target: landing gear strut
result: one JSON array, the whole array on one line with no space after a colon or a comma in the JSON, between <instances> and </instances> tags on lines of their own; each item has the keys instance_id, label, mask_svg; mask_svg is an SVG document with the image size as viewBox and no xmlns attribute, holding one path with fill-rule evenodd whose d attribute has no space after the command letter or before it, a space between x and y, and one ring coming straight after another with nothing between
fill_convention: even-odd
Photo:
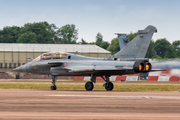
<instances>
[{"instance_id":1,"label":"landing gear strut","mask_svg":"<svg viewBox=\"0 0 180 120\"><path fill-rule=\"evenodd\" d=\"M105 79L102 75L101 77L106 83L103 85L107 91L109 91L113 90L114 86L112 82L110 82L109 77L110 76L105 76Z\"/></svg>"},{"instance_id":2,"label":"landing gear strut","mask_svg":"<svg viewBox=\"0 0 180 120\"><path fill-rule=\"evenodd\" d=\"M90 78L91 82L87 82L85 85L85 89L88 91L92 91L94 87L93 81L95 84L96 82L96 76L92 74L91 76L91 80Z\"/></svg>"},{"instance_id":3,"label":"landing gear strut","mask_svg":"<svg viewBox=\"0 0 180 120\"><path fill-rule=\"evenodd\" d=\"M55 84L56 80L56 76L52 76L52 83L51 90L56 90L57 88Z\"/></svg>"}]
</instances>

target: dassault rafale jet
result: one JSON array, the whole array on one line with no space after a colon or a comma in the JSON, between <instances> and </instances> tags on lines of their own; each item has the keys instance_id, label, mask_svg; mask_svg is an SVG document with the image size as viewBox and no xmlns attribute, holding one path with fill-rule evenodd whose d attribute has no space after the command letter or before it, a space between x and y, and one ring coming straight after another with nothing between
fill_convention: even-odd
<instances>
[{"instance_id":1,"label":"dassault rafale jet","mask_svg":"<svg viewBox=\"0 0 180 120\"><path fill-rule=\"evenodd\" d=\"M151 70L151 63L149 63L149 59L145 57L148 48L153 35L158 30L153 26L148 26L143 30L139 30L137 36L117 53L111 56L104 58L97 58L87 57L75 54L65 53L58 53L60 52L52 53L45 53L41 55L35 59L31 58L32 60L33 61L23 65L11 70L17 72L22 72L40 74L47 74L52 76L52 83L51 90L56 90L57 88L55 84L57 76L90 76L90 81L85 84L85 88L88 92L89 91L93 90L94 86L94 83L96 83L96 77L100 76L105 82L104 86L107 91L109 91L113 90L114 86L112 82L111 83L109 77L113 75L123 75L139 73L150 72ZM119 36L123 39L124 36Z\"/></svg>"}]
</instances>

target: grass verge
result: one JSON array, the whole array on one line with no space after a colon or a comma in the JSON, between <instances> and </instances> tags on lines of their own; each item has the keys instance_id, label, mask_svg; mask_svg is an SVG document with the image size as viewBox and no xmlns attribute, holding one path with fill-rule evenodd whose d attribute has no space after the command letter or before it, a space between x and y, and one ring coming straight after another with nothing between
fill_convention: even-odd
<instances>
[{"instance_id":1,"label":"grass verge","mask_svg":"<svg viewBox=\"0 0 180 120\"><path fill-rule=\"evenodd\" d=\"M118 84L114 83L114 87L113 91L179 91L180 87L180 85L179 84L171 85L159 85L149 84L145 85L141 84ZM31 83L25 82L20 82L16 83L8 82L3 82L1 83L0 84L0 89L25 89L42 90L50 90L51 83L50 85L50 83L30 82ZM57 90L85 90L84 83L57 83ZM97 83L95 84L94 85L94 89L92 90L105 90L105 89L102 85L102 83Z\"/></svg>"}]
</instances>

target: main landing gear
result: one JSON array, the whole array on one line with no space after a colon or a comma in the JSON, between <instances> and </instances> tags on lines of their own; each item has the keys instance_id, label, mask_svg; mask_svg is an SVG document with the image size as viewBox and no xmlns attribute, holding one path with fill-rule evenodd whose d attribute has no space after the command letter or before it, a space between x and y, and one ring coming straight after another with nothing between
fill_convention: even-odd
<instances>
[{"instance_id":1,"label":"main landing gear","mask_svg":"<svg viewBox=\"0 0 180 120\"><path fill-rule=\"evenodd\" d=\"M105 76L105 79L102 75L101 77L106 83L103 85L107 91L109 91L113 90L114 86L112 82L110 82L109 77L111 76ZM91 81L86 83L85 85L85 89L88 91L92 91L94 87L94 84L92 83L96 83L96 76L95 75L91 75L91 80L90 78Z\"/></svg>"},{"instance_id":2,"label":"main landing gear","mask_svg":"<svg viewBox=\"0 0 180 120\"><path fill-rule=\"evenodd\" d=\"M91 82L87 82L85 85L85 89L88 91L92 91L94 87L93 81L95 84L96 82L96 76L92 74L91 76L91 80L90 78Z\"/></svg>"},{"instance_id":3,"label":"main landing gear","mask_svg":"<svg viewBox=\"0 0 180 120\"><path fill-rule=\"evenodd\" d=\"M55 84L56 80L56 76L52 76L52 83L51 90L56 90L57 88Z\"/></svg>"},{"instance_id":4,"label":"main landing gear","mask_svg":"<svg viewBox=\"0 0 180 120\"><path fill-rule=\"evenodd\" d=\"M102 75L101 77L106 83L103 85L107 91L112 91L114 87L113 83L111 81L110 83L109 76L105 76L105 79Z\"/></svg>"},{"instance_id":5,"label":"main landing gear","mask_svg":"<svg viewBox=\"0 0 180 120\"><path fill-rule=\"evenodd\" d=\"M87 82L85 85L85 89L88 91L92 91L94 87L93 82Z\"/></svg>"}]
</instances>

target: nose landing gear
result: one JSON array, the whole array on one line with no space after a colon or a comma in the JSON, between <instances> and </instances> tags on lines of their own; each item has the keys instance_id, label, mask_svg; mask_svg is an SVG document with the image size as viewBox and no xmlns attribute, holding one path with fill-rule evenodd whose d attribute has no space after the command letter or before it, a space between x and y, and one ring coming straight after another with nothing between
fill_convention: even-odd
<instances>
[{"instance_id":1,"label":"nose landing gear","mask_svg":"<svg viewBox=\"0 0 180 120\"><path fill-rule=\"evenodd\" d=\"M52 76L52 86L49 88L52 90L56 90L57 88L55 84L56 80L56 76Z\"/></svg>"},{"instance_id":2,"label":"nose landing gear","mask_svg":"<svg viewBox=\"0 0 180 120\"><path fill-rule=\"evenodd\" d=\"M56 90L57 89L56 85L52 86L51 85L51 90Z\"/></svg>"}]
</instances>

